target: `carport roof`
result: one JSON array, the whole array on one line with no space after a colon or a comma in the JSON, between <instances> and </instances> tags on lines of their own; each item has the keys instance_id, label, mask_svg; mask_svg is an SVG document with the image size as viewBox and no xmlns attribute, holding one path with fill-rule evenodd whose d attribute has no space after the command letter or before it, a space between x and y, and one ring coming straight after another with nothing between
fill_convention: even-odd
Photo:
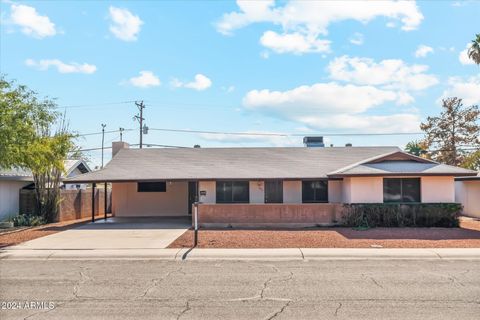
<instances>
[{"instance_id":1,"label":"carport roof","mask_svg":"<svg viewBox=\"0 0 480 320\"><path fill-rule=\"evenodd\" d=\"M293 147L271 147L267 148L209 148L169 149L165 148L149 149L121 149L103 169L71 178L65 181L73 183L82 182L111 182L134 181L177 180L185 180L242 179L294 179L325 178L329 172L375 157L400 151L399 147L341 147L319 148Z\"/></svg>"}]
</instances>

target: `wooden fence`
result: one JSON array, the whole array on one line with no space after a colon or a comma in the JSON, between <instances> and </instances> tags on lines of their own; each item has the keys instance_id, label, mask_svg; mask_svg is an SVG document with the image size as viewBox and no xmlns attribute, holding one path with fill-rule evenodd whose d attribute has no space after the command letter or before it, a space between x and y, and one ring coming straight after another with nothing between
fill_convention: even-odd
<instances>
[{"instance_id":1,"label":"wooden fence","mask_svg":"<svg viewBox=\"0 0 480 320\"><path fill-rule=\"evenodd\" d=\"M61 190L61 201L59 207L59 213L56 221L65 221L91 217L92 203L91 205L92 197L92 193L91 188L87 190ZM35 197L35 190L20 190L19 210L20 214L27 214L34 215L36 212ZM95 189L95 215L104 215L104 189ZM107 213L111 213L111 190L107 190Z\"/></svg>"}]
</instances>

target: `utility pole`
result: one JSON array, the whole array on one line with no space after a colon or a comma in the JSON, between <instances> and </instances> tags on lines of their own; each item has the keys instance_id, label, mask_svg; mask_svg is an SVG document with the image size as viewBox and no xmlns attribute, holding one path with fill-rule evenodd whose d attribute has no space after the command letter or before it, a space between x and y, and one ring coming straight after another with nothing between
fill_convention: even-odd
<instances>
[{"instance_id":1,"label":"utility pole","mask_svg":"<svg viewBox=\"0 0 480 320\"><path fill-rule=\"evenodd\" d=\"M102 149L101 164L101 168L105 167L104 166L104 140L105 130L106 124L101 124L102 128Z\"/></svg>"},{"instance_id":2,"label":"utility pole","mask_svg":"<svg viewBox=\"0 0 480 320\"><path fill-rule=\"evenodd\" d=\"M134 119L139 121L140 127L139 125L139 129L140 139L139 148L142 148L143 146L143 120L145 120L143 117L143 110L145 107L143 100L139 102L135 101L135 103L139 110L139 114L135 115Z\"/></svg>"}]
</instances>

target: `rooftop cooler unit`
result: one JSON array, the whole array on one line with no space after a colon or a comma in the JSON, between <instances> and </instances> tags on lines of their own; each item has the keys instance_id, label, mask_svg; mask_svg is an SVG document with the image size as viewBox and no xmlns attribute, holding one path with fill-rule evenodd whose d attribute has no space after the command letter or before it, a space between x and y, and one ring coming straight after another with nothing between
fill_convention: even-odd
<instances>
[{"instance_id":1,"label":"rooftop cooler unit","mask_svg":"<svg viewBox=\"0 0 480 320\"><path fill-rule=\"evenodd\" d=\"M324 147L325 145L324 146L323 136L311 136L309 137L305 137L303 138L303 142L305 147Z\"/></svg>"}]
</instances>

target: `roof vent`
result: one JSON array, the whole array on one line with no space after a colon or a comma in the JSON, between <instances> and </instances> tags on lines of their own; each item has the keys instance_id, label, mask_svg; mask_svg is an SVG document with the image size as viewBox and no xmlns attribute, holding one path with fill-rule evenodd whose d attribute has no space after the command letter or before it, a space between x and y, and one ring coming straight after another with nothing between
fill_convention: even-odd
<instances>
[{"instance_id":1,"label":"roof vent","mask_svg":"<svg viewBox=\"0 0 480 320\"><path fill-rule=\"evenodd\" d=\"M325 145L324 146L323 136L312 136L308 137L308 136L303 138L303 142L305 147L324 147Z\"/></svg>"}]
</instances>

